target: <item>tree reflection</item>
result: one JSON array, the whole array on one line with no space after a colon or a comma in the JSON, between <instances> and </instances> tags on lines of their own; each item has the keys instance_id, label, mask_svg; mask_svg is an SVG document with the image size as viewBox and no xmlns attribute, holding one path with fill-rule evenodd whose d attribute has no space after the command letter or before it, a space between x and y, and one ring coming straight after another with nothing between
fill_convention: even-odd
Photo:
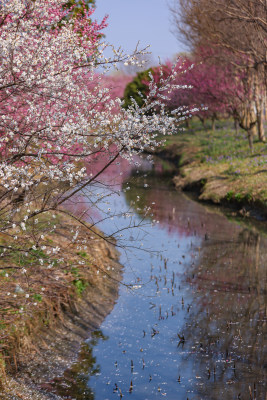
<instances>
[{"instance_id":1,"label":"tree reflection","mask_svg":"<svg viewBox=\"0 0 267 400\"><path fill-rule=\"evenodd\" d=\"M94 394L92 390L89 386L90 377L100 373L100 367L97 363L96 357L93 356L94 347L98 344L99 340L106 340L109 338L103 335L102 331L98 330L92 333L89 341L83 343L80 350L77 361L71 365L69 369L65 370L63 376L54 378L50 383L50 391L60 396L64 399L89 400L94 400Z\"/></svg>"},{"instance_id":2,"label":"tree reflection","mask_svg":"<svg viewBox=\"0 0 267 400\"><path fill-rule=\"evenodd\" d=\"M185 305L189 311L183 333L185 338L184 346L178 346L177 351L183 355L185 365L192 369L192 361L196 372L202 380L197 389L202 398L215 399L249 398L250 392L259 399L264 399L266 376L266 350L264 340L264 335L266 328L266 293L267 237L259 233L255 228L251 229L236 223L230 223L224 215L217 214L198 204L187 200L184 196L177 196L176 192L168 189L160 179L147 176L133 179L132 190L125 194L128 201L141 216L144 209L155 202L153 210L154 218L159 221L159 225L171 234L177 233L181 236L199 236L202 245L197 249L190 249L192 256L192 264L186 266L185 283L191 286L193 299L190 305ZM144 188L144 181L149 185L149 189ZM136 202L137 193L141 201Z\"/></svg>"},{"instance_id":3,"label":"tree reflection","mask_svg":"<svg viewBox=\"0 0 267 400\"><path fill-rule=\"evenodd\" d=\"M267 255L266 250L267 240L256 232L245 229L239 230L233 225L229 225L233 230L226 232L231 237L230 241L217 241L203 242L199 262L193 267L188 275L188 281L193 287L195 292L192 309L187 321L187 337L189 346L198 346L200 355L197 359L200 370L211 371L216 379L229 385L226 391L236 396L240 393L249 395L249 386L255 385L259 398L264 395L264 388L263 384L266 380L264 364L265 357L264 334L266 327L266 271ZM213 385L216 391L217 385Z\"/></svg>"}]
</instances>

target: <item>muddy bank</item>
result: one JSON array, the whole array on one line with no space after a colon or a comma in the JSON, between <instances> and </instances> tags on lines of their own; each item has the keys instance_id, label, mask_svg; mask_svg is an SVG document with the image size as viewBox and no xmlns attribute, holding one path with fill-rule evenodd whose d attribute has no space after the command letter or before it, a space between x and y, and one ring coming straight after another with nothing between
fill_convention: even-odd
<instances>
[{"instance_id":1,"label":"muddy bank","mask_svg":"<svg viewBox=\"0 0 267 400\"><path fill-rule=\"evenodd\" d=\"M267 220L267 204L255 196L251 196L249 193L237 191L234 182L227 182L227 179L222 176L207 172L208 173L203 173L196 167L188 168L183 168L183 173L176 175L173 179L174 184L177 189L189 192L194 192L198 200L230 208L233 210L233 216L237 215L262 221Z\"/></svg>"},{"instance_id":2,"label":"muddy bank","mask_svg":"<svg viewBox=\"0 0 267 400\"><path fill-rule=\"evenodd\" d=\"M163 160L172 163L174 167L173 172L173 183L177 189L194 193L198 200L232 208L234 214L266 221L267 217L267 197L262 195L262 190L267 187L267 168L262 168L257 174L239 171L238 177L234 174L229 174L229 164L226 163L215 166L206 164L199 158L198 149L194 147L190 147L186 144L174 144L158 149L151 153ZM251 184L247 185L247 175L253 175Z\"/></svg>"},{"instance_id":3,"label":"muddy bank","mask_svg":"<svg viewBox=\"0 0 267 400\"><path fill-rule=\"evenodd\" d=\"M4 353L6 358L6 372L2 372L2 387L0 393L0 400L32 399L36 400L61 398L52 393L52 382L54 377L61 376L64 372L77 358L82 342L89 337L91 332L98 328L106 316L111 312L117 299L119 286L122 276L122 267L118 262L119 255L114 246L97 237L93 237L90 233L91 242L87 255L92 257L89 265L82 265L82 269L79 273L79 282L83 282L84 291L77 291L77 287L72 282L65 286L65 290L56 295L48 302L33 316L17 322L16 333L16 340L10 332L9 343L7 339L8 350ZM80 231L83 240L88 233ZM73 282L77 284L77 279ZM49 281L45 284L49 286Z\"/></svg>"}]
</instances>

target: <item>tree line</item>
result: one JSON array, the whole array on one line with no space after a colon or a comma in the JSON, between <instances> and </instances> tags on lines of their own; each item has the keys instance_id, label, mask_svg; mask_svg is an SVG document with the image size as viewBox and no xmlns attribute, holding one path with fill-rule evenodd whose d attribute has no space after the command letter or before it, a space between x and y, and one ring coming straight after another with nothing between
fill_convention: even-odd
<instances>
[{"instance_id":1,"label":"tree line","mask_svg":"<svg viewBox=\"0 0 267 400\"><path fill-rule=\"evenodd\" d=\"M165 102L170 111L178 107L189 105L199 109L195 112L204 124L207 118L211 119L214 128L216 119L230 117L234 119L236 127L241 126L247 133L250 147L253 151L253 141L256 136L260 141L265 142L264 121L266 117L267 101L267 6L266 0L175 0L171 8L173 19L174 32L179 39L185 41L191 53L181 55L180 61L177 65L177 75L175 81L178 90L174 90ZM127 108L132 96L139 104L143 103L139 94L145 95L148 86L149 74L152 73L154 78L159 82L158 68L157 67L138 74L125 90L125 103ZM166 76L171 68L171 62L165 62L164 69Z\"/></svg>"}]
</instances>

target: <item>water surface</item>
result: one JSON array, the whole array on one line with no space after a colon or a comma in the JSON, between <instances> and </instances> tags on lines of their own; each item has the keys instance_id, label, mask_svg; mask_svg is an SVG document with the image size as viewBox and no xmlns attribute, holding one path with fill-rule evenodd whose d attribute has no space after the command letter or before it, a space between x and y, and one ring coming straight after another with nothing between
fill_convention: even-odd
<instances>
[{"instance_id":1,"label":"water surface","mask_svg":"<svg viewBox=\"0 0 267 400\"><path fill-rule=\"evenodd\" d=\"M103 323L100 330L95 332L83 346L76 363L61 377L55 379L53 383L55 392L68 399L110 400L119 398L141 400L152 400L164 397L169 400L184 399L260 399L265 400L266 360L264 337L266 333L266 291L267 235L236 221L231 222L223 215L197 203L177 191L160 175L139 173L133 177L127 176L119 196L115 194L104 198L98 209L98 217L106 211L110 216L98 226L106 233L111 233L127 226L142 223L143 228L126 230L117 233L120 243L127 247L127 251L121 250L121 262L125 267L124 276L119 298L112 312ZM96 189L96 196L106 193L103 185ZM121 212L126 212L122 217L111 216Z\"/></svg>"}]
</instances>

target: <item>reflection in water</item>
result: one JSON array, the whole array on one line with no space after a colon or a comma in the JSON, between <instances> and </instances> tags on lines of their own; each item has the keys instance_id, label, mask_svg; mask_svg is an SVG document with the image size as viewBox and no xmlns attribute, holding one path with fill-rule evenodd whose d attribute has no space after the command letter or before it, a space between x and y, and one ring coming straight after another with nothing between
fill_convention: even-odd
<instances>
[{"instance_id":1,"label":"reflection in water","mask_svg":"<svg viewBox=\"0 0 267 400\"><path fill-rule=\"evenodd\" d=\"M194 208L189 200L187 208L181 208L175 192L165 193L166 187L160 185L158 180L149 182L153 190L145 191L139 183L138 178L136 188L144 204L156 198L156 204L164 204L164 207L155 206L154 215L169 232L178 232L185 235L193 234L202 237L202 243L198 250L198 255L192 254L193 260L186 272L186 281L191 287L192 299L188 309L189 314L185 324L185 335L188 347L194 350L194 358L195 370L199 372L198 392L202 398L219 399L224 383L224 398L242 398L241 393L247 398L252 392L252 398L265 398L266 366L266 292L267 238L262 236L255 230L250 230L228 222L224 216L207 212L204 219L199 204L195 204ZM184 368L190 367L192 355L183 356ZM208 378L209 383L204 383L203 379ZM127 201L132 201L130 195Z\"/></svg>"},{"instance_id":2,"label":"reflection in water","mask_svg":"<svg viewBox=\"0 0 267 400\"><path fill-rule=\"evenodd\" d=\"M229 386L224 388L224 392L230 392L227 398L231 398L231 394L241 398L249 398L249 390L255 391L255 398L264 398L265 391L263 385L266 378L266 372L264 362L266 355L264 347L264 334L266 330L266 250L267 240L262 238L261 243L259 234L245 230L231 229L231 240L222 240L214 239L203 243L198 263L192 267L187 276L187 280L191 285L193 294L191 314L187 321L188 338L189 344L197 349L198 355L196 361L200 371L205 371L212 383L209 384L209 399L217 399L222 383ZM206 388L204 387L199 389L202 396L205 392Z\"/></svg>"},{"instance_id":3,"label":"reflection in water","mask_svg":"<svg viewBox=\"0 0 267 400\"><path fill-rule=\"evenodd\" d=\"M225 399L252 399L265 400L266 360L264 337L266 330L266 292L267 238L258 232L228 221L225 216L218 214L190 200L170 187L158 177L145 176L128 179L127 188L131 186L130 190L124 190L124 197L109 199L110 203L119 210L133 208L138 222L148 207L152 208L151 220L158 220L156 224L146 228L147 235L143 239L143 247L161 250L160 254L141 252L135 249L120 258L125 267L124 282L134 284L132 290L121 287L119 299L112 312L102 324L101 329L108 340L98 340L94 335L82 349L77 363L61 377L54 380L54 391L71 399L108 400L121 397L139 400L151 400L165 397L169 400L180 399ZM101 227L106 233L112 230L110 222L104 221ZM124 218L117 218L115 222L117 227L123 226ZM125 241L132 241L131 233L125 233Z\"/></svg>"},{"instance_id":4,"label":"reflection in water","mask_svg":"<svg viewBox=\"0 0 267 400\"><path fill-rule=\"evenodd\" d=\"M50 383L50 391L64 398L80 400L94 400L94 393L88 385L89 377L98 375L100 372L100 367L97 363L96 357L93 356L93 350L100 340L106 341L109 337L104 336L102 332L98 330L91 333L91 336L90 340L82 345L79 354L77 361L70 368L65 371L63 376L55 378Z\"/></svg>"}]
</instances>

